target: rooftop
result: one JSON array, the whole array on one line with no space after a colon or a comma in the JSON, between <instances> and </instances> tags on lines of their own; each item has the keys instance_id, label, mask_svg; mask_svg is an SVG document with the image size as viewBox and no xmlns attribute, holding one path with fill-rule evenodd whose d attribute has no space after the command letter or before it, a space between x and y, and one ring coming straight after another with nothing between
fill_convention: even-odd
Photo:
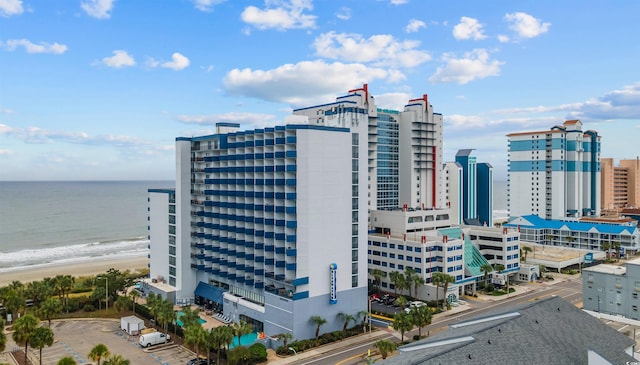
<instances>
[{"instance_id":1,"label":"rooftop","mask_svg":"<svg viewBox=\"0 0 640 365\"><path fill-rule=\"evenodd\" d=\"M594 352L613 365L636 361L624 351L634 346L634 341L559 297L554 297L527 303L505 311L496 312L492 315L458 323L447 331L436 334L425 340L416 342L400 348L400 354L380 362L384 364L410 365L443 364L489 364L493 365L532 364L588 364L589 352Z\"/></svg>"}]
</instances>

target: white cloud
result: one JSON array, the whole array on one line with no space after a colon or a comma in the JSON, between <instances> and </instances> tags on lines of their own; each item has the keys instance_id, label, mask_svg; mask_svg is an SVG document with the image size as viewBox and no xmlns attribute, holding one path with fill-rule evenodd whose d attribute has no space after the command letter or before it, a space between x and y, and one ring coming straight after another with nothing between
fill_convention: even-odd
<instances>
[{"instance_id":1,"label":"white cloud","mask_svg":"<svg viewBox=\"0 0 640 365\"><path fill-rule=\"evenodd\" d=\"M510 37L509 36L500 34L500 35L497 36L498 40L502 43L506 43L510 41Z\"/></svg>"},{"instance_id":2,"label":"white cloud","mask_svg":"<svg viewBox=\"0 0 640 365\"><path fill-rule=\"evenodd\" d=\"M521 37L526 38L532 38L544 33L547 32L551 24L547 22L543 23L541 21L526 13L520 12L514 13L507 13L504 18L510 24L509 27Z\"/></svg>"},{"instance_id":3,"label":"white cloud","mask_svg":"<svg viewBox=\"0 0 640 365\"><path fill-rule=\"evenodd\" d=\"M408 24L405 28L405 32L408 33L413 33L418 31L422 28L426 28L426 23L423 21L415 19L411 19Z\"/></svg>"},{"instance_id":4,"label":"white cloud","mask_svg":"<svg viewBox=\"0 0 640 365\"><path fill-rule=\"evenodd\" d=\"M0 133L13 136L26 143L35 144L50 144L58 142L65 143L91 145L112 145L122 147L136 147L144 145L149 145L149 142L145 141L133 136L111 135L102 135L92 136L85 132L80 132L53 130L45 129L38 127L14 128L0 124Z\"/></svg>"},{"instance_id":5,"label":"white cloud","mask_svg":"<svg viewBox=\"0 0 640 365\"><path fill-rule=\"evenodd\" d=\"M402 5L408 3L409 0L392 0L389 2L393 5Z\"/></svg>"},{"instance_id":6,"label":"white cloud","mask_svg":"<svg viewBox=\"0 0 640 365\"><path fill-rule=\"evenodd\" d=\"M394 93L384 93L386 94L375 95L376 106L380 108L396 110L402 110L404 106L411 98L410 94L401 92Z\"/></svg>"},{"instance_id":7,"label":"white cloud","mask_svg":"<svg viewBox=\"0 0 640 365\"><path fill-rule=\"evenodd\" d=\"M336 16L338 19L345 20L349 20L351 17L351 10L349 7L343 6L342 6L336 14Z\"/></svg>"},{"instance_id":8,"label":"white cloud","mask_svg":"<svg viewBox=\"0 0 640 365\"><path fill-rule=\"evenodd\" d=\"M189 66L190 65L190 61L188 58L181 54L176 52L177 53L173 53L172 57L172 61L165 62L160 65L161 67L165 68L169 68L177 71L185 68Z\"/></svg>"},{"instance_id":9,"label":"white cloud","mask_svg":"<svg viewBox=\"0 0 640 365\"><path fill-rule=\"evenodd\" d=\"M4 45L9 51L13 51L19 47L24 47L27 53L43 53L60 54L65 53L68 47L65 45L57 43L50 44L45 42L41 42L40 44L36 44L26 39L13 39L5 42Z\"/></svg>"},{"instance_id":10,"label":"white cloud","mask_svg":"<svg viewBox=\"0 0 640 365\"><path fill-rule=\"evenodd\" d=\"M112 57L106 57L101 60L103 64L109 67L116 68L120 68L130 66L134 66L136 63L133 57L123 50L115 50Z\"/></svg>"},{"instance_id":11,"label":"white cloud","mask_svg":"<svg viewBox=\"0 0 640 365\"><path fill-rule=\"evenodd\" d=\"M429 78L429 82L442 83L454 82L460 84L465 84L471 81L492 76L498 76L500 73L500 66L505 63L495 60L491 60L488 52L484 49L476 49L465 54L463 58L455 58L455 55L451 53L445 53L442 58L447 64L442 67L438 67L434 75Z\"/></svg>"},{"instance_id":12,"label":"white cloud","mask_svg":"<svg viewBox=\"0 0 640 365\"><path fill-rule=\"evenodd\" d=\"M483 31L483 25L479 23L477 19L462 16L458 24L454 26L453 31L453 35L455 39L460 40L466 40L470 39L479 40L487 38Z\"/></svg>"},{"instance_id":13,"label":"white cloud","mask_svg":"<svg viewBox=\"0 0 640 365\"><path fill-rule=\"evenodd\" d=\"M83 0L81 3L81 7L89 16L100 19L107 19L111 16L110 12L112 11L115 0Z\"/></svg>"},{"instance_id":14,"label":"white cloud","mask_svg":"<svg viewBox=\"0 0 640 365\"><path fill-rule=\"evenodd\" d=\"M333 101L336 95L350 89L355 85L359 85L379 79L399 78L397 74L382 68L373 68L360 64L328 63L319 60L315 61L306 61L295 64L286 64L272 70L233 69L223 78L223 86L229 94L246 96L274 102L281 102L296 106L301 106Z\"/></svg>"},{"instance_id":15,"label":"white cloud","mask_svg":"<svg viewBox=\"0 0 640 365\"><path fill-rule=\"evenodd\" d=\"M4 156L13 155L14 153L14 151L6 149L0 149L0 156Z\"/></svg>"},{"instance_id":16,"label":"white cloud","mask_svg":"<svg viewBox=\"0 0 640 365\"><path fill-rule=\"evenodd\" d=\"M241 15L241 19L246 23L250 24L260 30L271 29L284 30L302 28L311 28L315 27L316 16L303 13L307 10L313 10L312 0L265 0L266 9L260 9L254 6L249 6L245 8Z\"/></svg>"},{"instance_id":17,"label":"white cloud","mask_svg":"<svg viewBox=\"0 0 640 365\"><path fill-rule=\"evenodd\" d=\"M322 34L314 40L313 45L317 55L327 58L332 59L356 62L372 63L376 66L409 67L415 67L432 59L428 52L415 49L420 46L420 41L398 41L391 35L384 34L371 36L367 40L358 34L335 33L334 31Z\"/></svg>"},{"instance_id":18,"label":"white cloud","mask_svg":"<svg viewBox=\"0 0 640 365\"><path fill-rule=\"evenodd\" d=\"M211 72L215 69L215 66L214 65L210 65L208 66L201 66L201 69L206 70L204 71L208 73Z\"/></svg>"},{"instance_id":19,"label":"white cloud","mask_svg":"<svg viewBox=\"0 0 640 365\"><path fill-rule=\"evenodd\" d=\"M12 114L15 112L11 109L8 109L0 107L0 113L8 114ZM2 126L3 125L0 125L0 129Z\"/></svg>"},{"instance_id":20,"label":"white cloud","mask_svg":"<svg viewBox=\"0 0 640 365\"><path fill-rule=\"evenodd\" d=\"M227 0L193 0L194 6L195 4L196 9L201 10L199 11L210 12L213 8L214 6L222 3L226 1Z\"/></svg>"},{"instance_id":21,"label":"white cloud","mask_svg":"<svg viewBox=\"0 0 640 365\"><path fill-rule=\"evenodd\" d=\"M244 125L261 125L272 124L276 117L270 114L251 113L241 112L232 112L228 113L211 115L180 115L176 116L176 119L181 122L187 124L210 125L214 125L220 122L237 123Z\"/></svg>"},{"instance_id":22,"label":"white cloud","mask_svg":"<svg viewBox=\"0 0 640 365\"><path fill-rule=\"evenodd\" d=\"M22 6L22 0L0 0L0 16L9 17L9 16L22 14L24 10Z\"/></svg>"}]
</instances>

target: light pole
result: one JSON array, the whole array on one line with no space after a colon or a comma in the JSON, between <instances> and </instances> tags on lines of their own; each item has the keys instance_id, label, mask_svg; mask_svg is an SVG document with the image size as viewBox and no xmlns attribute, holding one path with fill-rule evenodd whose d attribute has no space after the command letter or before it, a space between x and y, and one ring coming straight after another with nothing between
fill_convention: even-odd
<instances>
[{"instance_id":1,"label":"light pole","mask_svg":"<svg viewBox=\"0 0 640 365\"><path fill-rule=\"evenodd\" d=\"M294 348L290 347L288 347L288 351L289 350L294 352L294 355L297 355L297 353Z\"/></svg>"},{"instance_id":2,"label":"light pole","mask_svg":"<svg viewBox=\"0 0 640 365\"><path fill-rule=\"evenodd\" d=\"M368 314L369 330L369 334L371 334L372 328L371 330L372 322L372 314L371 301L371 297L368 297Z\"/></svg>"}]
</instances>

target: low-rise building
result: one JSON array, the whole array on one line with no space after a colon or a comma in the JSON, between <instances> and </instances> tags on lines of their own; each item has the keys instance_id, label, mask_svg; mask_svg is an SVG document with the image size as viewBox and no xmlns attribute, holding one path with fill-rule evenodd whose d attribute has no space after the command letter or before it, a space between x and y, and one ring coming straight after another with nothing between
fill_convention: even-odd
<instances>
[{"instance_id":1,"label":"low-rise building","mask_svg":"<svg viewBox=\"0 0 640 365\"><path fill-rule=\"evenodd\" d=\"M597 250L612 249L618 245L625 252L631 255L637 253L640 248L640 232L637 226L637 222L632 220L573 219L554 220L548 219L543 219L536 215L529 215L511 218L503 227L517 228L521 235L521 240L544 245L559 246L589 250Z\"/></svg>"},{"instance_id":2,"label":"low-rise building","mask_svg":"<svg viewBox=\"0 0 640 365\"><path fill-rule=\"evenodd\" d=\"M619 315L631 319L640 320L640 259L636 259L628 262L623 266L605 264L597 265L583 270L583 305L584 309L607 314Z\"/></svg>"}]
</instances>

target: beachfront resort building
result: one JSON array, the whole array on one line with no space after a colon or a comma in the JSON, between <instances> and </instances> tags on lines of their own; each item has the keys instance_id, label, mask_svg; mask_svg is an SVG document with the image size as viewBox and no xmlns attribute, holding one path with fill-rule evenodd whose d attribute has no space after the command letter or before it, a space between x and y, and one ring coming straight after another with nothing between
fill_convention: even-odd
<instances>
[{"instance_id":1,"label":"beachfront resort building","mask_svg":"<svg viewBox=\"0 0 640 365\"><path fill-rule=\"evenodd\" d=\"M619 161L619 165L615 167L613 158L601 158L601 173L602 181L601 185L602 191L601 196L603 209L614 210L630 207L640 208L640 156L635 159L624 159Z\"/></svg>"},{"instance_id":2,"label":"beachfront resort building","mask_svg":"<svg viewBox=\"0 0 640 365\"><path fill-rule=\"evenodd\" d=\"M549 130L509 134L508 205L511 217L534 214L547 219L561 219L567 217L600 216L600 183L600 137L596 131L588 130L583 132L581 120L570 120Z\"/></svg>"},{"instance_id":3,"label":"beachfront resort building","mask_svg":"<svg viewBox=\"0 0 640 365\"><path fill-rule=\"evenodd\" d=\"M456 152L455 162L446 162L443 167L444 181L444 200L451 211L452 224L459 224L493 226L493 167L488 163L478 163L472 153L473 149L463 149Z\"/></svg>"},{"instance_id":4,"label":"beachfront resort building","mask_svg":"<svg viewBox=\"0 0 640 365\"><path fill-rule=\"evenodd\" d=\"M378 109L365 84L330 103L295 110L281 126L242 131L237 123L218 123L215 135L176 139L176 189L149 190L150 226L151 285L171 285L177 303L194 301L214 308L233 321L245 320L257 331L272 335L287 332L300 339L313 337L315 329L310 316L320 315L329 322L321 327L323 332L341 329L344 322L337 317L339 313L355 314L367 309L367 246L368 210L403 204L426 209L440 204L440 170L442 151L442 116L434 113L426 96L409 101L402 111Z\"/></svg>"}]
</instances>

